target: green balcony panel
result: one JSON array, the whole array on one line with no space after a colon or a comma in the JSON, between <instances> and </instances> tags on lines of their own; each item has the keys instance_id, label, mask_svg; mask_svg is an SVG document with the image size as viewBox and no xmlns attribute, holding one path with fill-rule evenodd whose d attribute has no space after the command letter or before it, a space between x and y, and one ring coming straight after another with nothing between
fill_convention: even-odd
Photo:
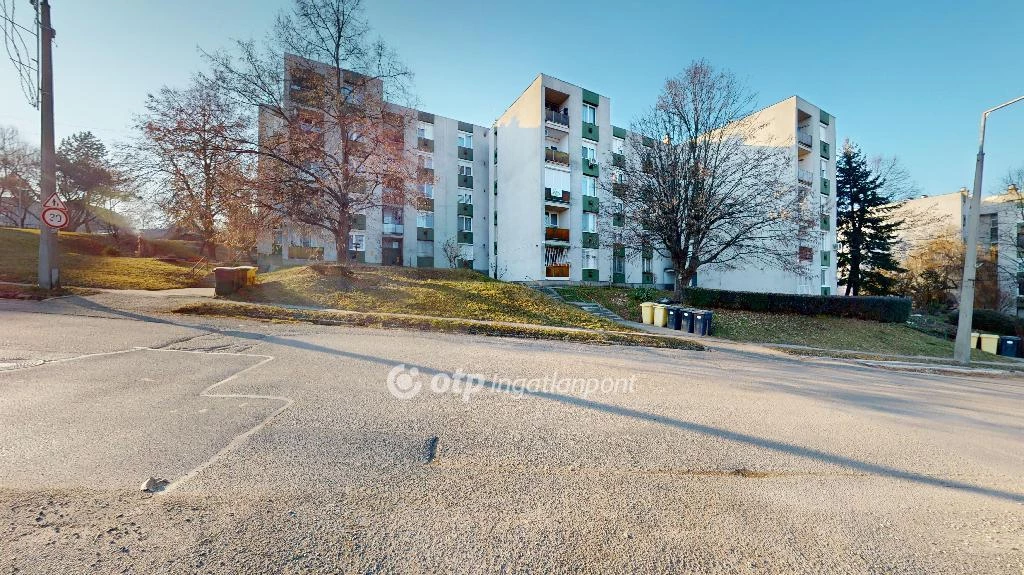
<instances>
[{"instance_id":1,"label":"green balcony panel","mask_svg":"<svg viewBox=\"0 0 1024 575\"><path fill-rule=\"evenodd\" d=\"M473 232L459 231L457 237L457 242L461 244L473 244Z\"/></svg>"},{"instance_id":2,"label":"green balcony panel","mask_svg":"<svg viewBox=\"0 0 1024 575\"><path fill-rule=\"evenodd\" d=\"M820 123L821 123L825 125L829 125L831 120L831 116L825 111L824 110L820 110Z\"/></svg>"},{"instance_id":3,"label":"green balcony panel","mask_svg":"<svg viewBox=\"0 0 1024 575\"><path fill-rule=\"evenodd\" d=\"M591 281L595 282L599 281L599 270L595 269L582 269L582 281Z\"/></svg>"},{"instance_id":4,"label":"green balcony panel","mask_svg":"<svg viewBox=\"0 0 1024 575\"><path fill-rule=\"evenodd\" d=\"M599 177L599 167L596 161L584 159L582 161L582 170L584 174L590 176L595 177Z\"/></svg>"},{"instance_id":5,"label":"green balcony panel","mask_svg":"<svg viewBox=\"0 0 1024 575\"><path fill-rule=\"evenodd\" d=\"M421 137L417 138L417 146L420 151L434 152L434 140Z\"/></svg>"},{"instance_id":6,"label":"green balcony panel","mask_svg":"<svg viewBox=\"0 0 1024 575\"><path fill-rule=\"evenodd\" d=\"M351 230L366 230L366 214L353 214L350 219L351 223Z\"/></svg>"},{"instance_id":7,"label":"green balcony panel","mask_svg":"<svg viewBox=\"0 0 1024 575\"><path fill-rule=\"evenodd\" d=\"M469 259L464 259L460 258L457 262L457 267L464 269L473 269L473 260Z\"/></svg>"},{"instance_id":8,"label":"green balcony panel","mask_svg":"<svg viewBox=\"0 0 1024 575\"><path fill-rule=\"evenodd\" d=\"M473 176L461 175L461 173L458 177L458 187L462 188L473 189Z\"/></svg>"},{"instance_id":9,"label":"green balcony panel","mask_svg":"<svg viewBox=\"0 0 1024 575\"><path fill-rule=\"evenodd\" d=\"M614 126L612 127L613 137L626 139L627 133L626 129Z\"/></svg>"},{"instance_id":10,"label":"green balcony panel","mask_svg":"<svg viewBox=\"0 0 1024 575\"><path fill-rule=\"evenodd\" d=\"M430 113L422 112L424 111L419 111L417 116L419 121L423 121L424 122L433 124L435 119L434 115Z\"/></svg>"},{"instance_id":11,"label":"green balcony panel","mask_svg":"<svg viewBox=\"0 0 1024 575\"><path fill-rule=\"evenodd\" d=\"M613 283L615 283L620 284L625 283L625 274L620 272L616 272L618 273L613 273Z\"/></svg>"},{"instance_id":12,"label":"green balcony panel","mask_svg":"<svg viewBox=\"0 0 1024 575\"><path fill-rule=\"evenodd\" d=\"M653 259L653 248L650 246L643 246L641 249L641 255L643 259Z\"/></svg>"},{"instance_id":13,"label":"green balcony panel","mask_svg":"<svg viewBox=\"0 0 1024 575\"><path fill-rule=\"evenodd\" d=\"M473 133L473 124L459 121L457 127L459 131L465 132L471 134Z\"/></svg>"},{"instance_id":14,"label":"green balcony panel","mask_svg":"<svg viewBox=\"0 0 1024 575\"><path fill-rule=\"evenodd\" d=\"M583 210L586 212L599 213L599 198L596 196L583 196Z\"/></svg>"},{"instance_id":15,"label":"green balcony panel","mask_svg":"<svg viewBox=\"0 0 1024 575\"><path fill-rule=\"evenodd\" d=\"M829 296L830 294L830 288L826 286L822 286L821 289L821 295L825 296Z\"/></svg>"},{"instance_id":16,"label":"green balcony panel","mask_svg":"<svg viewBox=\"0 0 1024 575\"><path fill-rule=\"evenodd\" d=\"M831 260L830 256L830 252L826 251L821 253L821 266L826 267L830 266Z\"/></svg>"},{"instance_id":17,"label":"green balcony panel","mask_svg":"<svg viewBox=\"0 0 1024 575\"><path fill-rule=\"evenodd\" d=\"M417 240L422 241L434 241L434 228L417 227Z\"/></svg>"},{"instance_id":18,"label":"green balcony panel","mask_svg":"<svg viewBox=\"0 0 1024 575\"><path fill-rule=\"evenodd\" d=\"M654 284L654 276L652 272L642 272L642 284Z\"/></svg>"},{"instance_id":19,"label":"green balcony panel","mask_svg":"<svg viewBox=\"0 0 1024 575\"><path fill-rule=\"evenodd\" d=\"M618 213L614 214L612 220L613 226L618 227L624 227L625 223L625 217L623 213Z\"/></svg>"},{"instance_id":20,"label":"green balcony panel","mask_svg":"<svg viewBox=\"0 0 1024 575\"><path fill-rule=\"evenodd\" d=\"M417 256L417 267L426 268L430 268L434 267L434 258L431 256Z\"/></svg>"},{"instance_id":21,"label":"green balcony panel","mask_svg":"<svg viewBox=\"0 0 1024 575\"><path fill-rule=\"evenodd\" d=\"M820 144L820 154L822 158L829 159L830 157L830 147L827 142L821 141Z\"/></svg>"},{"instance_id":22,"label":"green balcony panel","mask_svg":"<svg viewBox=\"0 0 1024 575\"><path fill-rule=\"evenodd\" d=\"M821 215L821 230L828 231L830 228L830 216L826 215Z\"/></svg>"},{"instance_id":23,"label":"green balcony panel","mask_svg":"<svg viewBox=\"0 0 1024 575\"><path fill-rule=\"evenodd\" d=\"M599 248L599 238L597 233L591 232L582 232L582 248L590 248L594 249Z\"/></svg>"},{"instance_id":24,"label":"green balcony panel","mask_svg":"<svg viewBox=\"0 0 1024 575\"><path fill-rule=\"evenodd\" d=\"M473 149L460 146L458 148L458 158L462 160L471 161L473 160Z\"/></svg>"},{"instance_id":25,"label":"green balcony panel","mask_svg":"<svg viewBox=\"0 0 1024 575\"><path fill-rule=\"evenodd\" d=\"M597 125L586 122L582 122L582 137L589 140L595 141L599 141L599 130Z\"/></svg>"},{"instance_id":26,"label":"green balcony panel","mask_svg":"<svg viewBox=\"0 0 1024 575\"><path fill-rule=\"evenodd\" d=\"M365 263L365 251L357 251L349 250L349 257L351 261L355 261L359 263Z\"/></svg>"},{"instance_id":27,"label":"green balcony panel","mask_svg":"<svg viewBox=\"0 0 1024 575\"><path fill-rule=\"evenodd\" d=\"M614 197L619 199L623 199L625 197L627 188L623 183L614 182L612 185L612 192Z\"/></svg>"},{"instance_id":28,"label":"green balcony panel","mask_svg":"<svg viewBox=\"0 0 1024 575\"><path fill-rule=\"evenodd\" d=\"M600 98L599 94L582 88L582 101L587 104L594 106L598 106L600 102Z\"/></svg>"},{"instance_id":29,"label":"green balcony panel","mask_svg":"<svg viewBox=\"0 0 1024 575\"><path fill-rule=\"evenodd\" d=\"M830 187L830 181L825 178L821 178L821 193L827 195L831 194Z\"/></svg>"},{"instance_id":30,"label":"green balcony panel","mask_svg":"<svg viewBox=\"0 0 1024 575\"><path fill-rule=\"evenodd\" d=\"M625 167L625 156L622 154L612 153L612 162L613 166L621 168Z\"/></svg>"},{"instance_id":31,"label":"green balcony panel","mask_svg":"<svg viewBox=\"0 0 1024 575\"><path fill-rule=\"evenodd\" d=\"M463 203L457 203L458 216L462 216L473 217L473 204Z\"/></svg>"},{"instance_id":32,"label":"green balcony panel","mask_svg":"<svg viewBox=\"0 0 1024 575\"><path fill-rule=\"evenodd\" d=\"M625 246L619 243L613 244L613 256L618 257L625 257Z\"/></svg>"}]
</instances>

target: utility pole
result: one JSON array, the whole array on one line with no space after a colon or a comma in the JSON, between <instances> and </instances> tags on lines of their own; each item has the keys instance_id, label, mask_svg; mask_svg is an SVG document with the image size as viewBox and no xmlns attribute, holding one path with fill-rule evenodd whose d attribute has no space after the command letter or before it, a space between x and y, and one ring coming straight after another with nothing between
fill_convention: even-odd
<instances>
[{"instance_id":1,"label":"utility pole","mask_svg":"<svg viewBox=\"0 0 1024 575\"><path fill-rule=\"evenodd\" d=\"M52 43L55 33L51 26L50 8L49 0L36 0L39 15L40 71L40 100L41 126L40 159L41 163L40 198L49 198L56 190L56 172L54 121L53 86L52 51ZM40 221L40 234L38 264L38 283L40 288L53 289L60 287L60 282L58 261L59 257L57 237L57 231Z\"/></svg>"},{"instance_id":2,"label":"utility pole","mask_svg":"<svg viewBox=\"0 0 1024 575\"><path fill-rule=\"evenodd\" d=\"M974 183L967 216L967 228L964 267L962 281L957 334L954 351L954 360L965 365L969 364L971 355L970 343L972 327L977 259L978 228L980 215L984 158L984 143L987 118L990 113L1020 101L1024 100L1024 95L983 112L980 123L979 146L976 162Z\"/></svg>"}]
</instances>

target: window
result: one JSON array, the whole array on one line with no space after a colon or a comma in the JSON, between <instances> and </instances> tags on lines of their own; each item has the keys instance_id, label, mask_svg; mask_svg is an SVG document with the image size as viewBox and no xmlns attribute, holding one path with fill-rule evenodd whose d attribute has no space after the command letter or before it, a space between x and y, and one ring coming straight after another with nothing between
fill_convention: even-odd
<instances>
[{"instance_id":1,"label":"window","mask_svg":"<svg viewBox=\"0 0 1024 575\"><path fill-rule=\"evenodd\" d=\"M462 192L458 194L458 202L464 204L473 204L472 200L473 196L471 192Z\"/></svg>"},{"instance_id":2,"label":"window","mask_svg":"<svg viewBox=\"0 0 1024 575\"><path fill-rule=\"evenodd\" d=\"M642 258L642 273L652 273L653 258Z\"/></svg>"},{"instance_id":3,"label":"window","mask_svg":"<svg viewBox=\"0 0 1024 575\"><path fill-rule=\"evenodd\" d=\"M613 273L618 274L624 274L625 259L624 256L619 255L613 257Z\"/></svg>"},{"instance_id":4,"label":"window","mask_svg":"<svg viewBox=\"0 0 1024 575\"><path fill-rule=\"evenodd\" d=\"M473 145L472 134L464 132L459 132L457 140L458 140L458 146L460 147L472 149Z\"/></svg>"},{"instance_id":5,"label":"window","mask_svg":"<svg viewBox=\"0 0 1024 575\"><path fill-rule=\"evenodd\" d=\"M827 277L829 268L821 268L821 272L820 276L821 282L821 287L829 287L827 281Z\"/></svg>"},{"instance_id":6,"label":"window","mask_svg":"<svg viewBox=\"0 0 1024 575\"><path fill-rule=\"evenodd\" d=\"M434 252L434 243L427 241L417 241L417 256L422 257L432 257Z\"/></svg>"},{"instance_id":7,"label":"window","mask_svg":"<svg viewBox=\"0 0 1024 575\"><path fill-rule=\"evenodd\" d=\"M472 169L472 165L468 163L462 163L460 162L458 166L458 172L460 176L473 176Z\"/></svg>"},{"instance_id":8,"label":"window","mask_svg":"<svg viewBox=\"0 0 1024 575\"><path fill-rule=\"evenodd\" d=\"M615 137L612 141L612 152L618 154L623 154L624 144L624 139Z\"/></svg>"},{"instance_id":9,"label":"window","mask_svg":"<svg viewBox=\"0 0 1024 575\"><path fill-rule=\"evenodd\" d=\"M467 216L458 216L458 231L463 232L472 232L472 218Z\"/></svg>"},{"instance_id":10,"label":"window","mask_svg":"<svg viewBox=\"0 0 1024 575\"><path fill-rule=\"evenodd\" d=\"M417 137L426 139L433 140L433 125L429 123L423 122L418 122L417 127Z\"/></svg>"},{"instance_id":11,"label":"window","mask_svg":"<svg viewBox=\"0 0 1024 575\"><path fill-rule=\"evenodd\" d=\"M430 199L434 199L434 185L430 183L424 183L419 186L423 196Z\"/></svg>"},{"instance_id":12,"label":"window","mask_svg":"<svg viewBox=\"0 0 1024 575\"><path fill-rule=\"evenodd\" d=\"M583 231L586 232L592 233L596 232L596 214L589 212L583 212Z\"/></svg>"},{"instance_id":13,"label":"window","mask_svg":"<svg viewBox=\"0 0 1024 575\"><path fill-rule=\"evenodd\" d=\"M820 161L821 177L824 178L828 178L828 161L822 158Z\"/></svg>"},{"instance_id":14,"label":"window","mask_svg":"<svg viewBox=\"0 0 1024 575\"><path fill-rule=\"evenodd\" d=\"M597 269L598 263L597 250L593 249L582 249L583 259L583 269Z\"/></svg>"},{"instance_id":15,"label":"window","mask_svg":"<svg viewBox=\"0 0 1024 575\"><path fill-rule=\"evenodd\" d=\"M827 141L828 137L828 130L827 126L823 125L820 125L819 128L820 128L819 133L819 139L822 141Z\"/></svg>"},{"instance_id":16,"label":"window","mask_svg":"<svg viewBox=\"0 0 1024 575\"><path fill-rule=\"evenodd\" d=\"M426 169L433 169L434 167L433 156L430 154L419 154L419 167Z\"/></svg>"},{"instance_id":17,"label":"window","mask_svg":"<svg viewBox=\"0 0 1024 575\"><path fill-rule=\"evenodd\" d=\"M349 240L349 244L348 249L351 251L355 251L360 252L365 251L365 234L350 234Z\"/></svg>"},{"instance_id":18,"label":"window","mask_svg":"<svg viewBox=\"0 0 1024 575\"><path fill-rule=\"evenodd\" d=\"M584 103L582 110L582 121L587 123L596 124L596 109L594 106Z\"/></svg>"},{"instance_id":19,"label":"window","mask_svg":"<svg viewBox=\"0 0 1024 575\"><path fill-rule=\"evenodd\" d=\"M596 161L596 149L591 145L584 144L582 147L582 156L585 160Z\"/></svg>"},{"instance_id":20,"label":"window","mask_svg":"<svg viewBox=\"0 0 1024 575\"><path fill-rule=\"evenodd\" d=\"M546 227L558 227L558 212L545 212L544 221Z\"/></svg>"},{"instance_id":21,"label":"window","mask_svg":"<svg viewBox=\"0 0 1024 575\"><path fill-rule=\"evenodd\" d=\"M434 212L419 212L417 215L417 227L424 228L434 228Z\"/></svg>"},{"instance_id":22,"label":"window","mask_svg":"<svg viewBox=\"0 0 1024 575\"><path fill-rule=\"evenodd\" d=\"M393 210L384 210L382 214L383 224L402 224L402 215L401 211Z\"/></svg>"},{"instance_id":23,"label":"window","mask_svg":"<svg viewBox=\"0 0 1024 575\"><path fill-rule=\"evenodd\" d=\"M804 262L813 260L813 248L806 246L800 246L798 250L798 257L799 261Z\"/></svg>"},{"instance_id":24,"label":"window","mask_svg":"<svg viewBox=\"0 0 1024 575\"><path fill-rule=\"evenodd\" d=\"M597 196L597 179L589 176L584 176L582 182L582 194L585 196Z\"/></svg>"}]
</instances>

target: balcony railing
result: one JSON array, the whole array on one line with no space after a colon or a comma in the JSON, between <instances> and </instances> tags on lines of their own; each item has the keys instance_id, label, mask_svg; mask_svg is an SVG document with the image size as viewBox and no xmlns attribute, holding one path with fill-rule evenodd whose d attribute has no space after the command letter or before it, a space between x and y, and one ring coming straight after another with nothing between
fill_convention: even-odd
<instances>
[{"instance_id":1,"label":"balcony railing","mask_svg":"<svg viewBox=\"0 0 1024 575\"><path fill-rule=\"evenodd\" d=\"M813 137L810 133L802 131L797 131L798 142L808 148L812 148L813 144Z\"/></svg>"},{"instance_id":2,"label":"balcony railing","mask_svg":"<svg viewBox=\"0 0 1024 575\"><path fill-rule=\"evenodd\" d=\"M569 242L569 228L547 227L545 229L545 241L552 241Z\"/></svg>"},{"instance_id":3,"label":"balcony railing","mask_svg":"<svg viewBox=\"0 0 1024 575\"><path fill-rule=\"evenodd\" d=\"M799 182L808 185L812 185L813 181L813 173L808 170L798 169L797 174L797 178Z\"/></svg>"},{"instance_id":4,"label":"balcony railing","mask_svg":"<svg viewBox=\"0 0 1024 575\"><path fill-rule=\"evenodd\" d=\"M545 160L549 162L560 164L568 166L570 163L570 157L568 153L556 150L554 150L547 148L549 149L545 149Z\"/></svg>"},{"instance_id":5,"label":"balcony railing","mask_svg":"<svg viewBox=\"0 0 1024 575\"><path fill-rule=\"evenodd\" d=\"M404 225L399 223L383 223L382 228L382 233L389 235L404 235Z\"/></svg>"},{"instance_id":6,"label":"balcony railing","mask_svg":"<svg viewBox=\"0 0 1024 575\"><path fill-rule=\"evenodd\" d=\"M545 188L544 198L546 202L562 203L566 204L570 203L570 193L567 191L554 191L549 188Z\"/></svg>"},{"instance_id":7,"label":"balcony railing","mask_svg":"<svg viewBox=\"0 0 1024 575\"><path fill-rule=\"evenodd\" d=\"M556 111L557 110L545 109L545 117L546 121L561 125L568 126L569 124L569 117L568 113Z\"/></svg>"},{"instance_id":8,"label":"balcony railing","mask_svg":"<svg viewBox=\"0 0 1024 575\"><path fill-rule=\"evenodd\" d=\"M555 264L545 266L545 271L546 277L550 277L569 278L569 264Z\"/></svg>"}]
</instances>

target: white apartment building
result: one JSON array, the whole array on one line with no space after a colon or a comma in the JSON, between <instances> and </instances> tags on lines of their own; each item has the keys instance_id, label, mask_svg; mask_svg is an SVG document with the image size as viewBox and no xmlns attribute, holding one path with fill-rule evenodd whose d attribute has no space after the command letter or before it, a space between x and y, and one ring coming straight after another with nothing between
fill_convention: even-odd
<instances>
[{"instance_id":1,"label":"white apartment building","mask_svg":"<svg viewBox=\"0 0 1024 575\"><path fill-rule=\"evenodd\" d=\"M670 285L675 282L670 262L655 251L643 251L640 258L626 258L626 247L601 240L609 226L623 225L600 206L617 201L612 192L616 164L622 160L628 131L612 124L611 101L608 97L541 73L489 128L395 106L396 110L412 114L417 118L404 137L409 151L434 179L422 189L428 200L417 207L384 206L356 216L348 248L355 260L366 263L428 267L451 267L442 247L453 237L462 249L456 265L472 268L503 280L546 283L587 282L644 285ZM787 293L835 293L835 117L795 96L756 112L751 118L768 126L764 139L751 145L786 145L792 157L793 185L808 191L821 215L815 241L792 247L799 272L756 267L731 271L701 270L695 285L712 288ZM301 226L286 225L259 245L261 264L273 266L301 263L312 255L331 261L337 257L333 239L304 231Z\"/></svg>"}]
</instances>

